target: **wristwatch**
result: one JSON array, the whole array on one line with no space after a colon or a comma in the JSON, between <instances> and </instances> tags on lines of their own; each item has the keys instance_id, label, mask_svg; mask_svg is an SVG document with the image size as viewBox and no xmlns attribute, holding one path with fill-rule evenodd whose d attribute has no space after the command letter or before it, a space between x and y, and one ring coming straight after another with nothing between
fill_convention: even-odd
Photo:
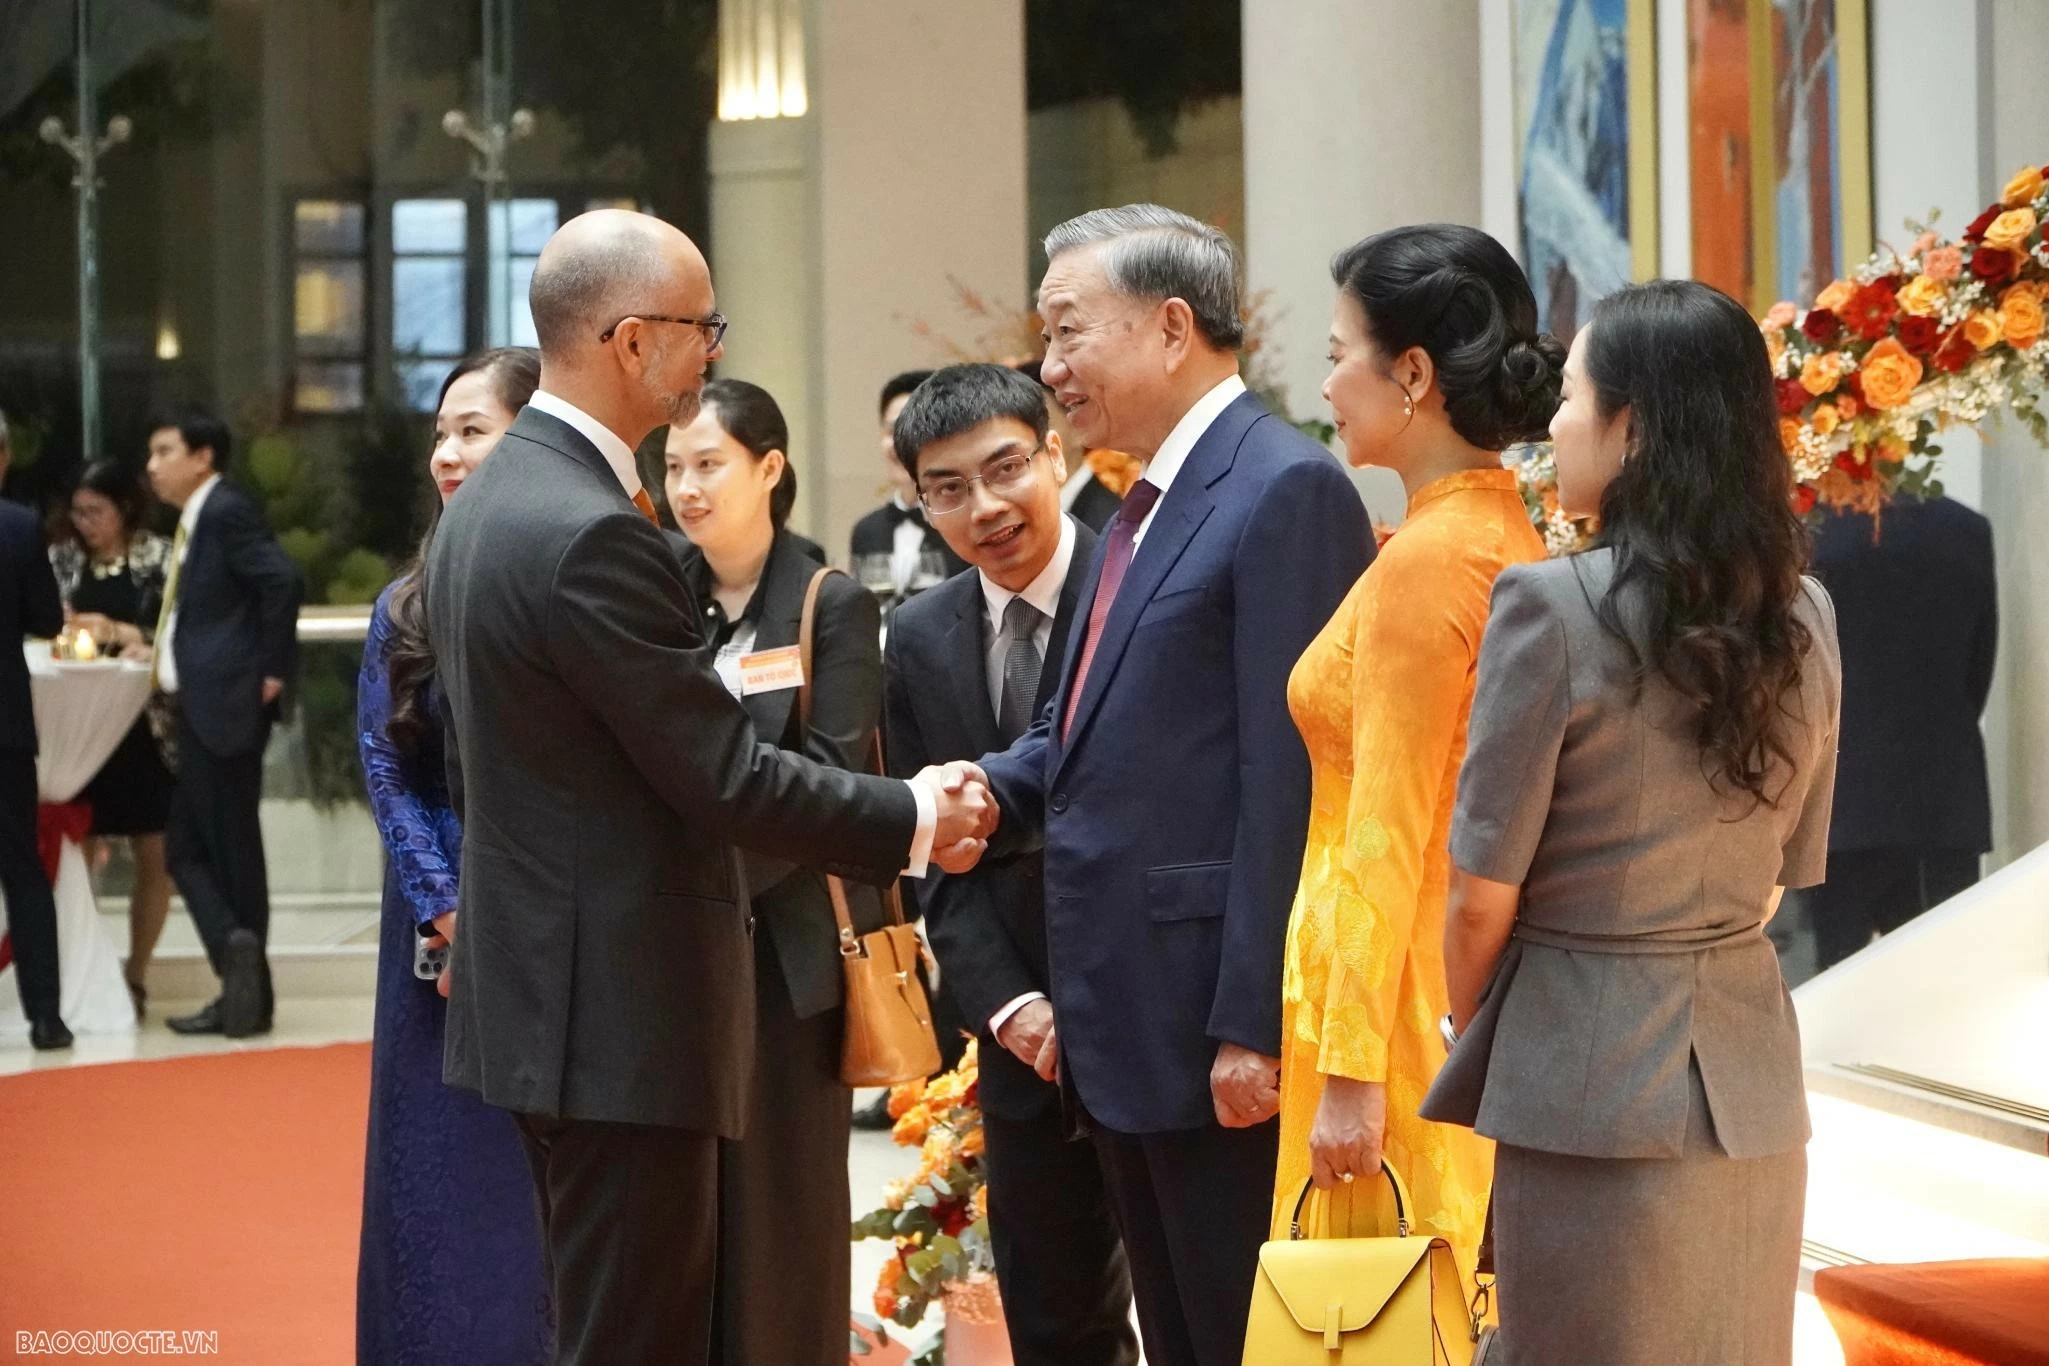
<instances>
[{"instance_id":1,"label":"wristwatch","mask_svg":"<svg viewBox=\"0 0 2049 1366\"><path fill-rule=\"evenodd\" d=\"M1458 1041L1458 1034L1454 1026L1451 1014L1447 1013L1439 1020L1440 1034L1448 1052L1455 1049Z\"/></svg>"}]
</instances>

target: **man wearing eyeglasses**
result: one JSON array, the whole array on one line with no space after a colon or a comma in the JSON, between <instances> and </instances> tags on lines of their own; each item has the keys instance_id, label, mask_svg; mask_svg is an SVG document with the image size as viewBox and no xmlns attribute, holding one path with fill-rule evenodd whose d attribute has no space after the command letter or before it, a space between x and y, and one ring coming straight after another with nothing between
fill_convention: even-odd
<instances>
[{"instance_id":1,"label":"man wearing eyeglasses","mask_svg":"<svg viewBox=\"0 0 2049 1366\"><path fill-rule=\"evenodd\" d=\"M748 1114L755 1016L749 895L733 843L873 884L973 863L994 823L985 790L965 777L923 772L907 782L828 769L762 742L712 666L695 603L639 479L632 448L655 429L690 420L724 331L704 258L682 232L649 216L603 209L565 223L539 255L529 296L542 359L540 389L489 458L449 502L428 560L428 615L438 675L452 720L451 787L465 835L449 981L445 1079L512 1113L533 1166L553 1280L561 1366L696 1366L709 1360L717 1257L718 1139L740 1137Z\"/></svg>"},{"instance_id":2,"label":"man wearing eyeglasses","mask_svg":"<svg viewBox=\"0 0 2049 1366\"><path fill-rule=\"evenodd\" d=\"M892 762L901 774L942 759L969 758L1008 747L1052 697L1095 545L1095 534L1061 511L1065 453L1034 379L998 364L943 368L918 387L896 423L896 447L932 525L973 568L899 607L890 632L885 664L885 710ZM1013 1357L1020 1366L1128 1366L1137 1360L1129 1273L1093 1146L1068 1140L1055 1070L1041 854L1031 853L964 877L928 878L917 896L942 970L942 984L978 1031L991 1231Z\"/></svg>"}]
</instances>

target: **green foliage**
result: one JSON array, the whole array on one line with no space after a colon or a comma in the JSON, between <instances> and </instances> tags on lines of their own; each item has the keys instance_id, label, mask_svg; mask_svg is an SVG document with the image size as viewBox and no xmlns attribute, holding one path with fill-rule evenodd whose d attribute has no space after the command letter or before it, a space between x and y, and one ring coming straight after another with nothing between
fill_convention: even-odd
<instances>
[{"instance_id":1,"label":"green foliage","mask_svg":"<svg viewBox=\"0 0 2049 1366\"><path fill-rule=\"evenodd\" d=\"M356 547L341 556L328 583L325 597L328 603L336 605L371 605L393 577L391 565L384 557L366 548Z\"/></svg>"}]
</instances>

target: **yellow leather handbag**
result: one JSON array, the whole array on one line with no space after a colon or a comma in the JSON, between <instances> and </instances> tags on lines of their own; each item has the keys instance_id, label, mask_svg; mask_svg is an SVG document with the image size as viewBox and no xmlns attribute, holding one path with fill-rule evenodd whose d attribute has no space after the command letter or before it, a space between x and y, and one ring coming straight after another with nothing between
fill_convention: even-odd
<instances>
[{"instance_id":1,"label":"yellow leather handbag","mask_svg":"<svg viewBox=\"0 0 2049 1366\"><path fill-rule=\"evenodd\" d=\"M1441 1238L1410 1235L1408 1190L1396 1172L1383 1161L1382 1170L1394 1192L1397 1231L1394 1237L1305 1237L1303 1216L1314 1187L1306 1182L1293 1214L1288 1239L1269 1241L1261 1249L1243 1357L1244 1366L1469 1366L1480 1338L1485 1292L1470 1310L1451 1246Z\"/></svg>"}]
</instances>

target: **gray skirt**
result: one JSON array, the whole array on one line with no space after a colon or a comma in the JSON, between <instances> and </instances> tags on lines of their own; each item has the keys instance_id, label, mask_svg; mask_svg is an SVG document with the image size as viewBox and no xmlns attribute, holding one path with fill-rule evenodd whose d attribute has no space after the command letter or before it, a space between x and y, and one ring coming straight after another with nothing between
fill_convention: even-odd
<instances>
[{"instance_id":1,"label":"gray skirt","mask_svg":"<svg viewBox=\"0 0 2049 1366\"><path fill-rule=\"evenodd\" d=\"M1697 1069L1693 1068L1685 1155L1672 1159L1586 1158L1498 1144L1493 1210L1501 1328L1498 1360L1510 1366L1789 1366L1803 1224L1806 1160L1804 1148L1755 1159L1730 1159L1715 1138Z\"/></svg>"}]
</instances>

